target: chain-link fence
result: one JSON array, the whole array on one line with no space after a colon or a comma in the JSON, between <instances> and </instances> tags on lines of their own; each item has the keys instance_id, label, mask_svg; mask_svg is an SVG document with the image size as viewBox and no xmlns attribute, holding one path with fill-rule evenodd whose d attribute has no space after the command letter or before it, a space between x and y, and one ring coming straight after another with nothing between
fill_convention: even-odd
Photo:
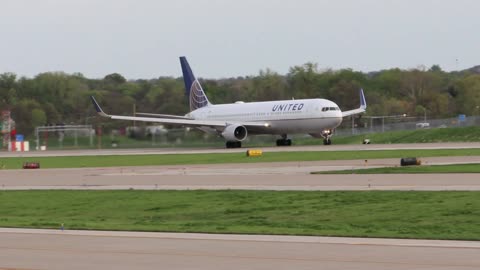
<instances>
[{"instance_id":1,"label":"chain-link fence","mask_svg":"<svg viewBox=\"0 0 480 270\"><path fill-rule=\"evenodd\" d=\"M458 117L441 119L426 119L422 117L404 117L400 116L396 117L385 116L365 117L359 119L355 119L352 126L352 119L345 119L341 126L337 129L335 134L338 136L343 136L373 133L387 132L392 131L411 130L431 128L446 128L463 127L480 125L480 116L471 116L459 115Z\"/></svg>"}]
</instances>

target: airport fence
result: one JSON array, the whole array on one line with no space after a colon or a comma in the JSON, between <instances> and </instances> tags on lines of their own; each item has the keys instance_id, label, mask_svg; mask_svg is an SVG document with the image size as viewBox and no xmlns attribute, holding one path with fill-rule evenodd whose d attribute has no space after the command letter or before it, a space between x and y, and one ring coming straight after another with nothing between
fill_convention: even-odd
<instances>
[{"instance_id":1,"label":"airport fence","mask_svg":"<svg viewBox=\"0 0 480 270\"><path fill-rule=\"evenodd\" d=\"M394 118L384 117L386 118L376 117L372 118L366 117L354 120L353 125L351 119L345 119L341 126L337 129L335 134L338 136L346 136L395 131L410 130L433 128L453 128L457 127L480 126L480 116L469 116L461 115L455 118L435 119L426 119L422 117L398 117Z\"/></svg>"}]
</instances>

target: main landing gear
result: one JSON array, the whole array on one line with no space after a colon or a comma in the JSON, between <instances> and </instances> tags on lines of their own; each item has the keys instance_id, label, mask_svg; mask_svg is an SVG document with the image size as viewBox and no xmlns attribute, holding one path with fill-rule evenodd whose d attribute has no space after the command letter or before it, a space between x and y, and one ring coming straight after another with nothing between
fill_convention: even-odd
<instances>
[{"instance_id":1,"label":"main landing gear","mask_svg":"<svg viewBox=\"0 0 480 270\"><path fill-rule=\"evenodd\" d=\"M226 144L226 148L241 148L242 146L241 142L240 141L236 141L232 142L231 141L227 141Z\"/></svg>"},{"instance_id":2,"label":"main landing gear","mask_svg":"<svg viewBox=\"0 0 480 270\"><path fill-rule=\"evenodd\" d=\"M287 135L285 133L283 136L282 134L282 139L278 139L276 142L276 145L279 146L291 146L292 142L291 139L287 139Z\"/></svg>"}]
</instances>

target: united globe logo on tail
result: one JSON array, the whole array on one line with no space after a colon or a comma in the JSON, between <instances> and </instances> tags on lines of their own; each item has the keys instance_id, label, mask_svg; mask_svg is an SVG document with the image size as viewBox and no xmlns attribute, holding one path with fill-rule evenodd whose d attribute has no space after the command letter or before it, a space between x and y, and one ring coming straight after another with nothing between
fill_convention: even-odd
<instances>
[{"instance_id":1,"label":"united globe logo on tail","mask_svg":"<svg viewBox=\"0 0 480 270\"><path fill-rule=\"evenodd\" d=\"M189 64L185 57L180 57L181 66L185 85L186 93L189 99L190 107L190 111L192 111L209 105L210 103L203 90L198 80L194 76Z\"/></svg>"},{"instance_id":2,"label":"united globe logo on tail","mask_svg":"<svg viewBox=\"0 0 480 270\"><path fill-rule=\"evenodd\" d=\"M203 107L208 105L209 103L208 99L205 94L198 80L195 80L192 84L190 90L189 96L190 110L192 111Z\"/></svg>"}]
</instances>

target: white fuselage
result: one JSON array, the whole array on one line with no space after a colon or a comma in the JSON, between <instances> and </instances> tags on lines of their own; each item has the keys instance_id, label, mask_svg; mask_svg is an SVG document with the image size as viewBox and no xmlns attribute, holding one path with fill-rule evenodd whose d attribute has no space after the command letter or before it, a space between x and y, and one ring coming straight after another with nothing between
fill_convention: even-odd
<instances>
[{"instance_id":1,"label":"white fuselage","mask_svg":"<svg viewBox=\"0 0 480 270\"><path fill-rule=\"evenodd\" d=\"M244 103L240 102L230 104L210 105L190 112L187 116L198 120L211 120L224 121L229 124L237 124L241 125L245 122L260 122L269 124L265 127L253 127L248 130L250 134L288 134L301 133L318 134L325 130L333 129L340 125L342 121L342 113L337 104L331 101L324 99L302 99L298 100L288 100ZM208 132L208 129L201 129Z\"/></svg>"}]
</instances>

